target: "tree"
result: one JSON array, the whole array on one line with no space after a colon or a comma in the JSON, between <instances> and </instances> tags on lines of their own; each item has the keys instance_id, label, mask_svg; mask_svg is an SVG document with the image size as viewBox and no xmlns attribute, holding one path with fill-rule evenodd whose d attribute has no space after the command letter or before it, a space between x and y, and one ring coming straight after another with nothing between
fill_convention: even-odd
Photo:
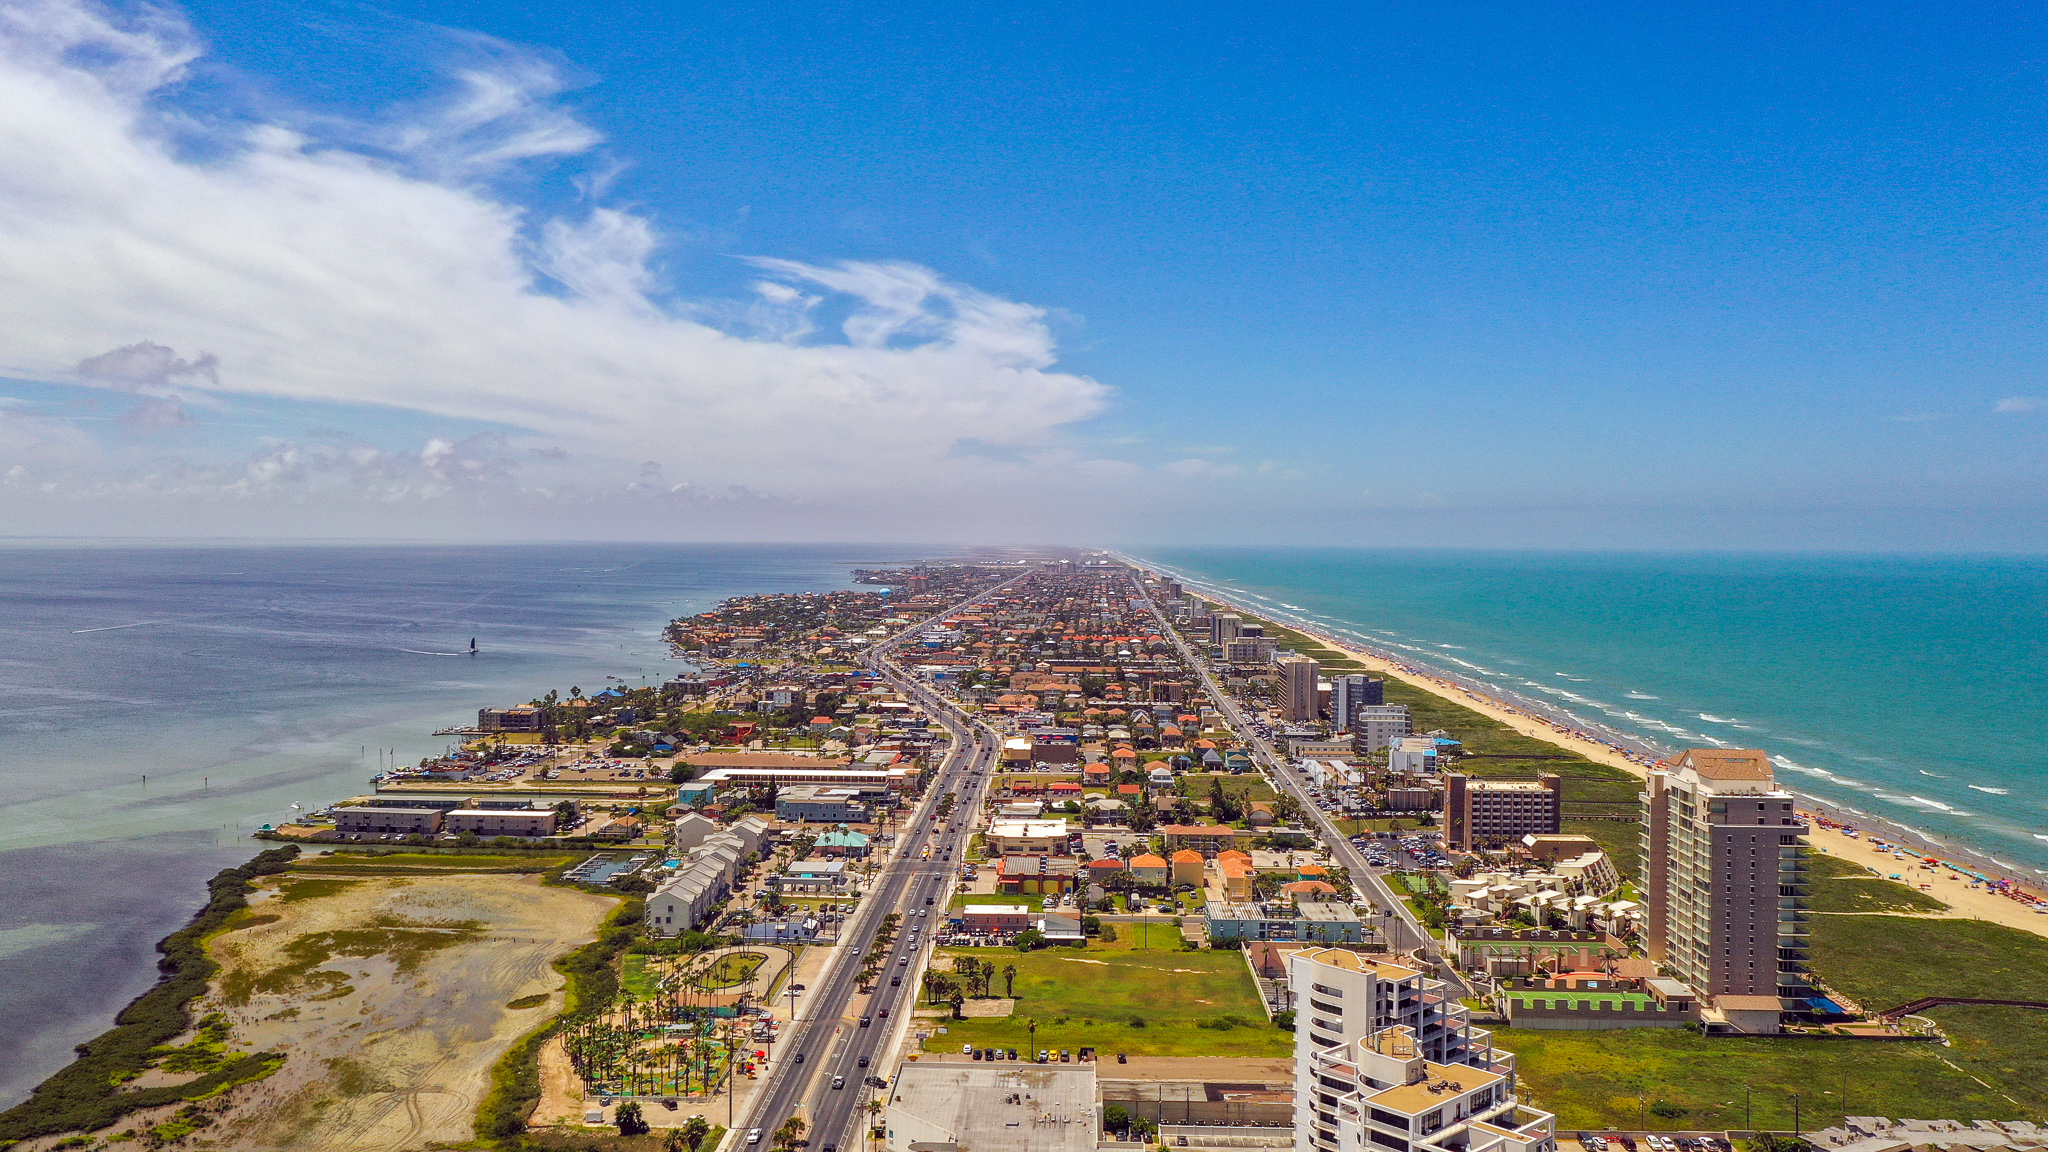
<instances>
[{"instance_id":1,"label":"tree","mask_svg":"<svg viewBox=\"0 0 2048 1152\"><path fill-rule=\"evenodd\" d=\"M1033 950L1044 945L1045 941L1044 934L1037 928L1028 928L1018 934L1013 941L1014 945L1020 952Z\"/></svg>"},{"instance_id":2,"label":"tree","mask_svg":"<svg viewBox=\"0 0 2048 1152\"><path fill-rule=\"evenodd\" d=\"M1104 1105L1102 1114L1103 1118L1103 1125L1105 1132L1114 1131L1121 1131L1128 1127L1130 1118L1127 1108L1120 1104L1110 1103Z\"/></svg>"},{"instance_id":3,"label":"tree","mask_svg":"<svg viewBox=\"0 0 2048 1152\"><path fill-rule=\"evenodd\" d=\"M1017 973L1016 965L1007 963L1001 972L1006 982L1006 996L1014 999L1014 979Z\"/></svg>"},{"instance_id":4,"label":"tree","mask_svg":"<svg viewBox=\"0 0 2048 1152\"><path fill-rule=\"evenodd\" d=\"M615 1123L621 1135L630 1136L645 1134L650 1131L650 1127L643 1117L640 1105L636 1102L629 1102L619 1106L615 1114Z\"/></svg>"},{"instance_id":5,"label":"tree","mask_svg":"<svg viewBox=\"0 0 2048 1152\"><path fill-rule=\"evenodd\" d=\"M697 1152L710 1132L710 1124L703 1116L697 1116L691 1118L679 1131L683 1142L691 1152Z\"/></svg>"},{"instance_id":6,"label":"tree","mask_svg":"<svg viewBox=\"0 0 2048 1152\"><path fill-rule=\"evenodd\" d=\"M691 779L695 773L695 767L686 761L678 759L672 763L669 774L670 783L679 785Z\"/></svg>"},{"instance_id":7,"label":"tree","mask_svg":"<svg viewBox=\"0 0 2048 1152\"><path fill-rule=\"evenodd\" d=\"M956 990L950 1000L950 1005L953 1019L957 1020L964 1019L962 1009L964 1002L964 997Z\"/></svg>"}]
</instances>

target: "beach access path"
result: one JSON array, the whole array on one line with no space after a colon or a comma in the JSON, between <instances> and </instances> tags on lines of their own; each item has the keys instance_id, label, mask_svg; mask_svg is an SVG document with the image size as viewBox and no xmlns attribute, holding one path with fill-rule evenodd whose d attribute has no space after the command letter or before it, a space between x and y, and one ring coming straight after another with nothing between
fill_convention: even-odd
<instances>
[{"instance_id":1,"label":"beach access path","mask_svg":"<svg viewBox=\"0 0 2048 1152\"><path fill-rule=\"evenodd\" d=\"M1416 673L1330 635L1289 623L1288 627L1365 666L1369 670L1392 678L1491 718L1525 735L1581 755L1593 762L1623 770L1640 779L1647 779L1646 767L1610 747L1460 685ZM1952 912L1920 914L1932 918L1982 919L2048 938L2048 916L2034 912L2026 905L1961 880L1929 879L1931 894L1950 905ZM1867 841L1854 839L1815 823L1808 839L1815 847L1847 860L1880 868L1887 875L1902 869L1885 866L1907 864L1873 850ZM1205 591L1201 595L1249 618L1266 619L1257 609L1237 604ZM1952 877L1955 873L1942 869L1922 875Z\"/></svg>"}]
</instances>

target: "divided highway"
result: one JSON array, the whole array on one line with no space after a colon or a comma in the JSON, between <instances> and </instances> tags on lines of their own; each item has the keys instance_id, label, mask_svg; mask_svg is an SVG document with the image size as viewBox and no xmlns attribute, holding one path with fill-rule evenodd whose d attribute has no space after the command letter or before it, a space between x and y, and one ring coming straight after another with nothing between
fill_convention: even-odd
<instances>
[{"instance_id":1,"label":"divided highway","mask_svg":"<svg viewBox=\"0 0 2048 1152\"><path fill-rule=\"evenodd\" d=\"M889 662L895 647L924 626L919 625L870 647L865 660L873 671L917 703L952 735L951 744L918 806L898 830L898 844L840 937L842 945L819 985L800 992L797 1017L776 1043L765 1082L725 1148L742 1152L766 1147L773 1131L792 1113L806 1116L809 1147L829 1152L860 1147L856 1126L869 1095L864 1080L887 1075L883 1064L903 1016L913 1009L935 925L943 920L957 872L1001 745L995 732ZM872 992L861 994L856 980L884 916L892 911L902 915ZM956 613L1010 586L1018 576L950 607L942 616ZM948 816L938 816L942 796L953 792L956 801ZM752 1129L761 1130L759 1144L747 1142Z\"/></svg>"}]
</instances>

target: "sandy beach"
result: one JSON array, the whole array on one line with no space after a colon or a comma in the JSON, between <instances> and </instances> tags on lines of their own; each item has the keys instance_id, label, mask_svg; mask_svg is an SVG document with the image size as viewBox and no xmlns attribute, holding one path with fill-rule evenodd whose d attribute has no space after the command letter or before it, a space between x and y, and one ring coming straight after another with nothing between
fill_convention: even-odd
<instances>
[{"instance_id":1,"label":"sandy beach","mask_svg":"<svg viewBox=\"0 0 2048 1152\"><path fill-rule=\"evenodd\" d=\"M1532 738L1539 739L1640 778L1646 778L1648 764L1599 740L1460 685L1416 671L1311 628L1285 622L1284 626L1310 637L1374 671L1480 713ZM1850 837L1814 821L1809 839L1815 849L1879 869L1887 876L1899 872L1915 885L1930 884L1930 893L1950 905L1951 912L1925 914L1932 917L1981 919L2048 937L2048 914L2036 913L2031 906L1970 883L1944 867L1921 868L1916 862L1898 861L1873 849L1867 840ZM1268 619L1265 613L1203 591L1203 597L1249 618ZM1979 871L1983 866L1966 862L1967 867ZM1925 854L1946 859L1939 851Z\"/></svg>"}]
</instances>

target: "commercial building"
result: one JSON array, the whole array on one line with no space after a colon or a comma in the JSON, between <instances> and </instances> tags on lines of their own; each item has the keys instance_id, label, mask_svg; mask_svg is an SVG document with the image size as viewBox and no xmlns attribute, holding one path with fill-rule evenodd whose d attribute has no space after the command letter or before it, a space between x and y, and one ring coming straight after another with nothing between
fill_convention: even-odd
<instances>
[{"instance_id":1,"label":"commercial building","mask_svg":"<svg viewBox=\"0 0 2048 1152\"><path fill-rule=\"evenodd\" d=\"M1226 613L1211 616L1211 640L1213 644L1222 645L1240 636L1244 629L1242 618L1235 614Z\"/></svg>"},{"instance_id":2,"label":"commercial building","mask_svg":"<svg viewBox=\"0 0 2048 1152\"><path fill-rule=\"evenodd\" d=\"M432 835L441 830L443 812L433 808L356 805L333 808L336 831L347 834L413 834Z\"/></svg>"},{"instance_id":3,"label":"commercial building","mask_svg":"<svg viewBox=\"0 0 2048 1152\"><path fill-rule=\"evenodd\" d=\"M1388 770L1391 774L1411 777L1435 775L1437 771L1439 746L1435 736L1400 736L1391 740L1388 746Z\"/></svg>"},{"instance_id":4,"label":"commercial building","mask_svg":"<svg viewBox=\"0 0 2048 1152\"><path fill-rule=\"evenodd\" d=\"M535 837L552 835L556 831L557 816L553 808L500 809L464 808L450 811L444 816L443 829L457 834L468 832L487 837L502 836L516 836Z\"/></svg>"},{"instance_id":5,"label":"commercial building","mask_svg":"<svg viewBox=\"0 0 2048 1152\"><path fill-rule=\"evenodd\" d=\"M863 800L864 790L855 787L811 785L782 788L777 793L775 810L777 819L788 822L809 822L843 824L867 823L872 819L869 807Z\"/></svg>"},{"instance_id":6,"label":"commercial building","mask_svg":"<svg viewBox=\"0 0 2048 1152\"><path fill-rule=\"evenodd\" d=\"M1555 1152L1555 1119L1523 1104L1516 1097L1513 1054L1492 1047L1490 1033L1472 1028L1468 1011L1443 984L1420 972L1345 949L1323 948L1298 951L1288 958L1289 988L1297 1013L1295 1049L1295 1147L1310 1152L1350 1152L1370 1148L1416 1152Z\"/></svg>"},{"instance_id":7,"label":"commercial building","mask_svg":"<svg viewBox=\"0 0 2048 1152\"><path fill-rule=\"evenodd\" d=\"M1006 894L1039 894L1068 892L1078 886L1081 870L1078 861L1070 857L1039 855L1005 855L998 864L997 890Z\"/></svg>"},{"instance_id":8,"label":"commercial building","mask_svg":"<svg viewBox=\"0 0 2048 1152\"><path fill-rule=\"evenodd\" d=\"M1554 835L1560 831L1562 814L1562 780L1557 774L1545 774L1536 781L1477 780L1462 773L1446 774L1446 841L1453 847L1468 850L1478 847L1496 847L1528 835Z\"/></svg>"},{"instance_id":9,"label":"commercial building","mask_svg":"<svg viewBox=\"0 0 2048 1152\"><path fill-rule=\"evenodd\" d=\"M1361 674L1349 674L1331 677L1330 715L1329 719L1334 730L1338 732L1351 732L1355 710L1362 706L1384 705L1384 681Z\"/></svg>"},{"instance_id":10,"label":"commercial building","mask_svg":"<svg viewBox=\"0 0 2048 1152\"><path fill-rule=\"evenodd\" d=\"M541 708L529 705L500 709L483 708L479 710L477 727L484 732L528 732L537 733L543 731L545 714Z\"/></svg>"},{"instance_id":11,"label":"commercial building","mask_svg":"<svg viewBox=\"0 0 2048 1152\"><path fill-rule=\"evenodd\" d=\"M1368 755L1385 750L1394 739L1408 735L1412 732L1411 719L1407 705L1360 705L1352 709L1351 727L1353 752L1360 755Z\"/></svg>"},{"instance_id":12,"label":"commercial building","mask_svg":"<svg viewBox=\"0 0 2048 1152\"><path fill-rule=\"evenodd\" d=\"M1802 837L1809 831L1795 812L1793 796L1777 787L1768 754L1754 750L1691 749L1652 770L1643 796L1646 944L1650 957L1713 1000L1716 1008L1760 1013L1763 999L1810 996L1805 976L1807 868Z\"/></svg>"},{"instance_id":13,"label":"commercial building","mask_svg":"<svg viewBox=\"0 0 2048 1152\"><path fill-rule=\"evenodd\" d=\"M1282 718L1289 722L1313 721L1318 718L1318 701L1317 690L1320 667L1313 659L1292 653L1275 661L1280 678L1280 707Z\"/></svg>"},{"instance_id":14,"label":"commercial building","mask_svg":"<svg viewBox=\"0 0 2048 1152\"><path fill-rule=\"evenodd\" d=\"M844 890L847 880L844 861L807 859L791 863L779 874L770 878L770 883L778 893L817 894L836 895Z\"/></svg>"},{"instance_id":15,"label":"commercial building","mask_svg":"<svg viewBox=\"0 0 2048 1152\"><path fill-rule=\"evenodd\" d=\"M1351 905L1333 902L1273 903L1210 901L1205 906L1205 932L1211 942L1230 940L1285 942L1311 941L1326 944L1354 944L1364 942L1365 927Z\"/></svg>"},{"instance_id":16,"label":"commercial building","mask_svg":"<svg viewBox=\"0 0 2048 1152\"><path fill-rule=\"evenodd\" d=\"M1059 1065L904 1062L897 1068L882 1117L886 1152L942 1152L946 1150L1002 1150L1006 1152L1096 1152L1100 1123L1095 1064Z\"/></svg>"},{"instance_id":17,"label":"commercial building","mask_svg":"<svg viewBox=\"0 0 2048 1152\"><path fill-rule=\"evenodd\" d=\"M986 835L986 843L993 852L1003 855L1045 853L1066 854L1068 842L1068 826L1064 821L1056 820L999 820L991 825Z\"/></svg>"}]
</instances>

